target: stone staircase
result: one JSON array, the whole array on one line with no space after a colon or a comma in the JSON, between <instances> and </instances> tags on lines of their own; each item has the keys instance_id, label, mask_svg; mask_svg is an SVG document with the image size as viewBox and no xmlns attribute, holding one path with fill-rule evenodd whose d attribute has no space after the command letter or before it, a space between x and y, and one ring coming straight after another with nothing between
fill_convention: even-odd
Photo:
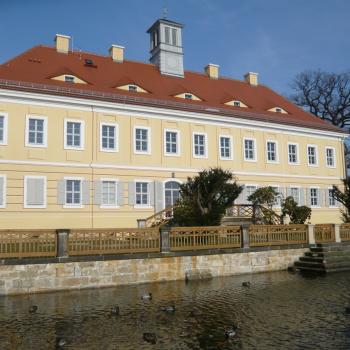
<instances>
[{"instance_id":1,"label":"stone staircase","mask_svg":"<svg viewBox=\"0 0 350 350\"><path fill-rule=\"evenodd\" d=\"M317 244L311 248L310 246L310 251L305 253L303 257L299 258L299 261L296 261L294 265L294 269L301 272L324 273L331 272L346 271L350 271L350 244L338 243L325 243L323 244Z\"/></svg>"}]
</instances>

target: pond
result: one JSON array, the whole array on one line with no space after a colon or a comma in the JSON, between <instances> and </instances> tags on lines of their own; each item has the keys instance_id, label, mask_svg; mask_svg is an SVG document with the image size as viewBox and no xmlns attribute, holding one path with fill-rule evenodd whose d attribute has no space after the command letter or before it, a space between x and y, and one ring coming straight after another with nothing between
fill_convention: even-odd
<instances>
[{"instance_id":1,"label":"pond","mask_svg":"<svg viewBox=\"0 0 350 350\"><path fill-rule=\"evenodd\" d=\"M287 272L277 272L251 275L217 278L209 280L191 281L187 284L183 281L118 287L114 288L21 296L0 297L0 350L26 349L57 349L57 339L64 339L65 344L61 349L122 349L170 349L308 349L350 349L350 314L345 313L345 307L350 305L350 273L339 273L322 276L305 277ZM231 339L225 339L225 330L234 324L239 326L236 336ZM145 332L154 332L157 337L157 344L152 344L142 339ZM110 310L114 306L119 306L120 310L119 316L112 315ZM168 305L175 306L175 312L165 312L161 308ZM141 300L141 296L148 292L152 293L152 300ZM39 306L36 312L30 313L29 308L34 305ZM241 286L244 281L250 281L250 287Z\"/></svg>"}]
</instances>

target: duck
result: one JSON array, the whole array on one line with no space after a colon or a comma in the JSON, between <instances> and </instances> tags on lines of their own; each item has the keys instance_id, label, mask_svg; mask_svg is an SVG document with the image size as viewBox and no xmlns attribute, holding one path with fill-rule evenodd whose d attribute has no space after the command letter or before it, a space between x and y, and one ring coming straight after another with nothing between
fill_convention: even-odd
<instances>
[{"instance_id":1,"label":"duck","mask_svg":"<svg viewBox=\"0 0 350 350\"><path fill-rule=\"evenodd\" d=\"M65 346L66 344L66 340L62 338L56 338L56 348L60 349L61 348Z\"/></svg>"},{"instance_id":2,"label":"duck","mask_svg":"<svg viewBox=\"0 0 350 350\"><path fill-rule=\"evenodd\" d=\"M120 310L119 306L113 306L110 311L112 315L119 315L120 311Z\"/></svg>"},{"instance_id":3,"label":"duck","mask_svg":"<svg viewBox=\"0 0 350 350\"><path fill-rule=\"evenodd\" d=\"M167 306L161 307L161 310L168 313L174 313L176 309L174 305L169 305Z\"/></svg>"},{"instance_id":4,"label":"duck","mask_svg":"<svg viewBox=\"0 0 350 350\"><path fill-rule=\"evenodd\" d=\"M245 287L250 287L251 285L252 284L248 281L246 281L242 283L242 286Z\"/></svg>"},{"instance_id":5,"label":"duck","mask_svg":"<svg viewBox=\"0 0 350 350\"><path fill-rule=\"evenodd\" d=\"M143 339L147 342L152 344L156 344L157 340L157 337L155 333L145 332L147 333L143 333Z\"/></svg>"},{"instance_id":6,"label":"duck","mask_svg":"<svg viewBox=\"0 0 350 350\"><path fill-rule=\"evenodd\" d=\"M38 306L36 305L32 305L29 309L29 313L34 313L38 310Z\"/></svg>"},{"instance_id":7,"label":"duck","mask_svg":"<svg viewBox=\"0 0 350 350\"><path fill-rule=\"evenodd\" d=\"M143 295L141 297L142 300L152 300L152 293L148 293Z\"/></svg>"},{"instance_id":8,"label":"duck","mask_svg":"<svg viewBox=\"0 0 350 350\"><path fill-rule=\"evenodd\" d=\"M225 330L225 336L227 339L232 338L236 336L238 327L236 325L232 325L232 327Z\"/></svg>"}]
</instances>

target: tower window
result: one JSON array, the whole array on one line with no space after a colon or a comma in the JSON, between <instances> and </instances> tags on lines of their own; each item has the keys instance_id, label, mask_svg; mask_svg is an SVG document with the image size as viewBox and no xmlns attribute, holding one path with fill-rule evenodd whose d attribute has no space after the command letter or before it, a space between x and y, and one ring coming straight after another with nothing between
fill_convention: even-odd
<instances>
[{"instance_id":1,"label":"tower window","mask_svg":"<svg viewBox=\"0 0 350 350\"><path fill-rule=\"evenodd\" d=\"M175 47L177 44L177 31L174 27L172 30L172 43Z\"/></svg>"},{"instance_id":2,"label":"tower window","mask_svg":"<svg viewBox=\"0 0 350 350\"><path fill-rule=\"evenodd\" d=\"M165 42L166 44L170 44L170 29L169 27L165 27Z\"/></svg>"}]
</instances>

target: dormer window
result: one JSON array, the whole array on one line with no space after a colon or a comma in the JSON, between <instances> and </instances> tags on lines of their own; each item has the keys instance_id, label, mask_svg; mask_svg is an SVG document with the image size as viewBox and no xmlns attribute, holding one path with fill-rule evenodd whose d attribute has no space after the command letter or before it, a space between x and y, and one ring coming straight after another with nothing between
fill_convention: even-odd
<instances>
[{"instance_id":1,"label":"dormer window","mask_svg":"<svg viewBox=\"0 0 350 350\"><path fill-rule=\"evenodd\" d=\"M185 95L185 99L193 99L193 95L188 93L186 94Z\"/></svg>"},{"instance_id":2,"label":"dormer window","mask_svg":"<svg viewBox=\"0 0 350 350\"><path fill-rule=\"evenodd\" d=\"M234 106L239 107L240 107L241 104L240 101L234 101Z\"/></svg>"},{"instance_id":3,"label":"dormer window","mask_svg":"<svg viewBox=\"0 0 350 350\"><path fill-rule=\"evenodd\" d=\"M72 83L74 83L74 76L65 75L64 80L65 78L65 82Z\"/></svg>"},{"instance_id":4,"label":"dormer window","mask_svg":"<svg viewBox=\"0 0 350 350\"><path fill-rule=\"evenodd\" d=\"M248 106L241 101L239 100L233 100L226 102L225 105L228 105L236 107L240 107L247 108Z\"/></svg>"},{"instance_id":5,"label":"dormer window","mask_svg":"<svg viewBox=\"0 0 350 350\"><path fill-rule=\"evenodd\" d=\"M50 77L50 79L59 81L68 83L77 84L87 84L87 82L81 79L77 76L70 73L71 74L64 74L57 76Z\"/></svg>"},{"instance_id":6,"label":"dormer window","mask_svg":"<svg viewBox=\"0 0 350 350\"><path fill-rule=\"evenodd\" d=\"M136 92L137 92L137 86L135 85L131 85L131 84L127 87L129 87L129 91Z\"/></svg>"},{"instance_id":7,"label":"dormer window","mask_svg":"<svg viewBox=\"0 0 350 350\"><path fill-rule=\"evenodd\" d=\"M281 113L282 111L282 109L280 108L276 108L276 113Z\"/></svg>"},{"instance_id":8,"label":"dormer window","mask_svg":"<svg viewBox=\"0 0 350 350\"><path fill-rule=\"evenodd\" d=\"M277 106L269 109L268 110L269 112L273 112L277 113L288 114L288 112L282 108Z\"/></svg>"},{"instance_id":9,"label":"dormer window","mask_svg":"<svg viewBox=\"0 0 350 350\"><path fill-rule=\"evenodd\" d=\"M135 84L125 84L127 85L118 86L115 88L122 90L130 91L131 92L143 93L147 93L149 92L139 86Z\"/></svg>"},{"instance_id":10,"label":"dormer window","mask_svg":"<svg viewBox=\"0 0 350 350\"><path fill-rule=\"evenodd\" d=\"M183 92L185 93L181 93L174 96L175 97L185 99L197 101L203 101L200 98L192 93L188 92Z\"/></svg>"}]
</instances>

